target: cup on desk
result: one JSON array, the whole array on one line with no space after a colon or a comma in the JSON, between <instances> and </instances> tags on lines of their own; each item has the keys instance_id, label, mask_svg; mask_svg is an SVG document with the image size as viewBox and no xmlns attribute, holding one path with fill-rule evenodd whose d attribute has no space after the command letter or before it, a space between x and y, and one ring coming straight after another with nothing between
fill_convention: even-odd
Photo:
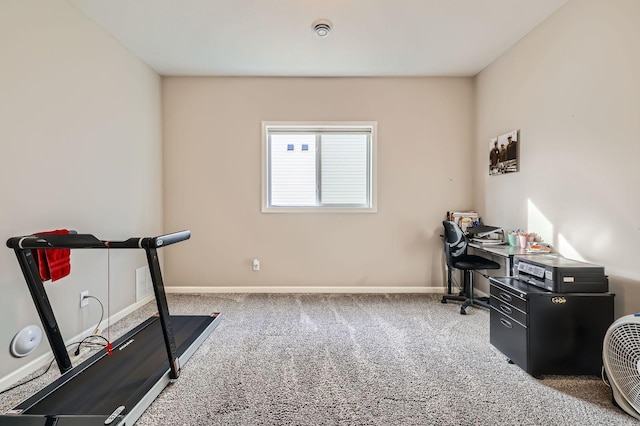
<instances>
[{"instance_id":1,"label":"cup on desk","mask_svg":"<svg viewBox=\"0 0 640 426\"><path fill-rule=\"evenodd\" d=\"M523 235L519 236L520 247L525 248L526 248L527 244L527 236Z\"/></svg>"},{"instance_id":2,"label":"cup on desk","mask_svg":"<svg viewBox=\"0 0 640 426\"><path fill-rule=\"evenodd\" d=\"M516 235L508 234L508 239L509 245L513 247L517 247L518 245L518 240Z\"/></svg>"}]
</instances>

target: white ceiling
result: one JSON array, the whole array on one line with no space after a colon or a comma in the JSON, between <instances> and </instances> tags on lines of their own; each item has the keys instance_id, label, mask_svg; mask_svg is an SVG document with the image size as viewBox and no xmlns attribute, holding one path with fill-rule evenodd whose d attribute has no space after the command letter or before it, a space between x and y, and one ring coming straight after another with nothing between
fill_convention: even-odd
<instances>
[{"instance_id":1,"label":"white ceiling","mask_svg":"<svg viewBox=\"0 0 640 426\"><path fill-rule=\"evenodd\" d=\"M271 76L474 76L565 3L568 0L69 0L134 54L162 75ZM334 26L329 36L320 39L312 30L312 22L322 18L330 20Z\"/></svg>"}]
</instances>

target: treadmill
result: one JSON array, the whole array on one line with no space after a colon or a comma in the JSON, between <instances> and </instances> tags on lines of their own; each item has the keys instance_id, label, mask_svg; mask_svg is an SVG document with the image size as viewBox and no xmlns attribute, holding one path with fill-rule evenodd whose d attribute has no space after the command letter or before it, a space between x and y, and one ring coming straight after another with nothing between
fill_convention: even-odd
<instances>
[{"instance_id":1,"label":"treadmill","mask_svg":"<svg viewBox=\"0 0 640 426\"><path fill-rule=\"evenodd\" d=\"M40 234L8 238L6 245L14 250L62 376L0 417L0 426L79 426L108 425L119 426L132 425L168 384L178 378L180 369L218 325L221 318L219 312L208 315L170 315L168 308L157 252L158 248L189 239L190 231L186 230L155 237L133 237L123 241L103 241L90 234ZM47 295L32 250L57 249L145 249L153 285L158 312L154 315L113 342L110 355L107 350L100 350L80 364L73 367Z\"/></svg>"}]
</instances>

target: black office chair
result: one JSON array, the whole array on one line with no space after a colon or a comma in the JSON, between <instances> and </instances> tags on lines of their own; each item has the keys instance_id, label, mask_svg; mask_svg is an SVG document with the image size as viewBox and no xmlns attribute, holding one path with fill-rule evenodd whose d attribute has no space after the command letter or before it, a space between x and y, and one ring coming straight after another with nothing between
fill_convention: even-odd
<instances>
[{"instance_id":1,"label":"black office chair","mask_svg":"<svg viewBox=\"0 0 640 426\"><path fill-rule=\"evenodd\" d=\"M466 315L466 308L470 306L478 306L489 308L488 298L475 297L474 292L472 272L478 270L499 269L500 265L496 262L490 260L481 256L467 254L467 240L462 230L455 222L447 221L443 221L444 231L444 249L448 272L447 281L448 294L444 295L441 302L446 304L448 300L464 301L460 309L460 314ZM458 295L451 295L452 287L451 283L452 269L463 270L463 291Z\"/></svg>"}]
</instances>

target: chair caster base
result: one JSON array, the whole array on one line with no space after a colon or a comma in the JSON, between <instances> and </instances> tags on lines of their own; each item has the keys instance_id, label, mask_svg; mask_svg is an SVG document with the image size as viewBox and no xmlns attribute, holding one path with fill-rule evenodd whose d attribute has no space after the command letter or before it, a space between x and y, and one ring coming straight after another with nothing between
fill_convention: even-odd
<instances>
[{"instance_id":1,"label":"chair caster base","mask_svg":"<svg viewBox=\"0 0 640 426\"><path fill-rule=\"evenodd\" d=\"M465 308L461 307L460 312L461 315L466 315L466 311Z\"/></svg>"}]
</instances>

